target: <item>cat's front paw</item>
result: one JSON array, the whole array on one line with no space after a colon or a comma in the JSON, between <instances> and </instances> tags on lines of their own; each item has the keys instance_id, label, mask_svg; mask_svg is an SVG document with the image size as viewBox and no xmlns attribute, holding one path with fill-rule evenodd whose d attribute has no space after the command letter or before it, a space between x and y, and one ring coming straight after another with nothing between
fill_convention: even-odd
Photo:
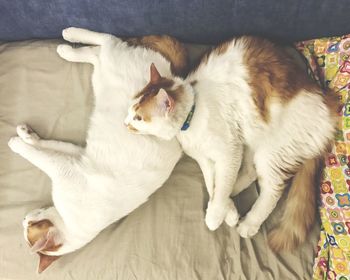
<instances>
[{"instance_id":1,"label":"cat's front paw","mask_svg":"<svg viewBox=\"0 0 350 280\"><path fill-rule=\"evenodd\" d=\"M58 45L56 50L60 57L64 59L69 61L71 60L72 48L70 45L65 44L62 44Z\"/></svg>"},{"instance_id":2,"label":"cat's front paw","mask_svg":"<svg viewBox=\"0 0 350 280\"><path fill-rule=\"evenodd\" d=\"M228 226L233 227L238 223L240 217L239 214L236 209L230 209L227 213L225 218L225 222Z\"/></svg>"},{"instance_id":3,"label":"cat's front paw","mask_svg":"<svg viewBox=\"0 0 350 280\"><path fill-rule=\"evenodd\" d=\"M245 218L239 224L237 228L237 230L239 234L242 238L250 238L257 234L258 231L260 227L260 225L251 221L250 220Z\"/></svg>"},{"instance_id":4,"label":"cat's front paw","mask_svg":"<svg viewBox=\"0 0 350 280\"><path fill-rule=\"evenodd\" d=\"M25 144L21 138L17 136L15 137L10 138L9 143L8 141L8 145L12 151L16 153L20 153L23 148Z\"/></svg>"},{"instance_id":5,"label":"cat's front paw","mask_svg":"<svg viewBox=\"0 0 350 280\"><path fill-rule=\"evenodd\" d=\"M23 125L18 125L16 129L18 135L25 143L33 145L37 143L40 138L39 137L33 130L31 127L25 124L21 124Z\"/></svg>"},{"instance_id":6,"label":"cat's front paw","mask_svg":"<svg viewBox=\"0 0 350 280\"><path fill-rule=\"evenodd\" d=\"M228 224L233 226L237 223L239 216L239 215L232 201L228 200L227 202L217 203L209 202L208 205L206 213L205 221L208 228L213 231L217 229L223 222L225 220Z\"/></svg>"},{"instance_id":7,"label":"cat's front paw","mask_svg":"<svg viewBox=\"0 0 350 280\"><path fill-rule=\"evenodd\" d=\"M80 32L80 29L75 27L70 27L62 30L62 36L65 40L73 43L77 43L79 41L75 39L78 32Z\"/></svg>"}]
</instances>

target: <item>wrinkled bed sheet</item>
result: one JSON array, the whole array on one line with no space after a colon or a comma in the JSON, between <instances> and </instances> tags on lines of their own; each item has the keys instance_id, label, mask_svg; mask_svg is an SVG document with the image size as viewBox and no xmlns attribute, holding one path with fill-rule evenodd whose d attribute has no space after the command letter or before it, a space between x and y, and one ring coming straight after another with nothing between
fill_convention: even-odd
<instances>
[{"instance_id":1,"label":"wrinkled bed sheet","mask_svg":"<svg viewBox=\"0 0 350 280\"><path fill-rule=\"evenodd\" d=\"M266 240L267 230L273 226L274 217L270 218L254 238L247 240L240 239L235 229L224 225L214 232L209 232L204 223L204 208L208 200L201 173L195 161L185 157L179 162L169 180L147 202L121 221L110 226L88 245L82 249L58 260L40 276L36 274L37 256L30 254L23 236L21 222L26 213L35 208L51 204L50 181L48 177L24 159L10 151L7 145L8 139L15 134L15 126L24 122L30 124L43 138L64 140L83 145L93 100L90 78L92 68L88 65L68 63L59 58L55 51L58 41L31 41L0 44L0 279L48 279L52 280L77 279L134 279L151 280L179 279L183 280L194 279L311 279L312 268L319 231L316 225L307 242L295 252L276 255L269 250ZM242 214L247 211L257 196L257 191L254 184L235 200ZM191 46L191 54L197 54L203 49Z\"/></svg>"}]
</instances>

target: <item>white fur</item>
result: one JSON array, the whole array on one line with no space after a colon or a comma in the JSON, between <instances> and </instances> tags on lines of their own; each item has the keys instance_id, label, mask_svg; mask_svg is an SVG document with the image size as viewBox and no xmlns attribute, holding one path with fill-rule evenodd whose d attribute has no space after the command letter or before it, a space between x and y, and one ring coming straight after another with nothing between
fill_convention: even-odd
<instances>
[{"instance_id":1,"label":"white fur","mask_svg":"<svg viewBox=\"0 0 350 280\"><path fill-rule=\"evenodd\" d=\"M248 71L243 60L245 49L245 41L237 38L229 46L226 52L222 54L212 52L208 58L207 63L203 63L179 85L187 87L194 81L193 90L184 93L191 95L194 90L196 108L189 129L185 131L180 130L182 123L172 127L168 125L163 131L171 130L168 136L152 133L150 126L155 126L162 130L161 126L154 122L146 123L132 122L134 127L144 133L150 133L166 138L176 135L184 151L198 162L204 174L205 180L211 199L208 205L206 223L210 229L215 230L227 216L228 211L232 213L232 217L239 214L229 198L232 188L235 182L242 184L242 177L236 181L243 157L244 145L249 152L243 160L243 168L246 173L257 175L252 170L255 164L261 190L260 195L251 210L239 225L238 231L242 237L250 237L256 234L261 225L275 207L285 187L285 179L282 169L287 169L306 159L311 159L321 154L328 142L332 139L334 131L334 123L330 113L320 94L303 91L285 105L277 99L273 100L270 108L270 122L264 122L255 106L249 81ZM177 110L175 104L174 115L184 121L189 111ZM173 116L168 116L167 121L171 124ZM193 101L187 107L192 107ZM163 120L162 125L167 122ZM132 119L132 115L127 118Z\"/></svg>"},{"instance_id":2,"label":"white fur","mask_svg":"<svg viewBox=\"0 0 350 280\"><path fill-rule=\"evenodd\" d=\"M161 186L169 176L182 153L177 140L165 141L151 136L135 135L129 133L124 125L124 119L132 97L148 83L148 70L151 63L155 63L162 75L170 75L170 64L159 53L140 47L129 47L117 37L76 28L68 28L63 31L63 37L69 41L97 45L75 49L67 45L59 45L57 51L60 56L69 61L91 63L94 67L92 80L95 97L95 107L91 119L85 149L69 143L41 139L25 125L18 126L17 131L19 136L11 139L8 144L12 150L25 158L49 175L52 180L52 194L55 207L37 210L28 214L23 224L26 231L29 221L49 219L59 231L59 239L64 245L51 255L61 255L79 249L90 241L107 226L125 216L147 200L149 196Z\"/></svg>"}]
</instances>

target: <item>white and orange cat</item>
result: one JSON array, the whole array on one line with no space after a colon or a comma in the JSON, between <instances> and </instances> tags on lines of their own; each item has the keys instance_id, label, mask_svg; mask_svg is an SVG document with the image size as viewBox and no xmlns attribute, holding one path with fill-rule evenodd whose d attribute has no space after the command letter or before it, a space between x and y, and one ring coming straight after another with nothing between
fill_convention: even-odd
<instances>
[{"instance_id":1,"label":"white and orange cat","mask_svg":"<svg viewBox=\"0 0 350 280\"><path fill-rule=\"evenodd\" d=\"M23 221L24 235L32 251L40 254L39 272L42 271L61 255L77 250L89 242L102 230L110 224L125 216L147 200L149 196L165 182L182 154L182 150L176 140L166 141L149 136L133 135L129 133L123 122L132 97L148 83L148 67L154 61L165 75L171 75L171 69L176 73L183 71L186 66L187 55L180 43L167 36L156 36L125 42L111 35L98 33L78 28L63 29L63 37L68 41L94 45L75 49L68 45L59 45L56 52L67 61L89 63L94 66L92 81L95 98L95 105L91 118L85 147L80 147L70 143L41 139L28 125L18 125L17 130L18 136L11 138L8 144L10 148L45 172L52 179L52 195L54 206L46 209L36 209L29 213ZM137 44L145 46L129 46Z\"/></svg>"},{"instance_id":2,"label":"white and orange cat","mask_svg":"<svg viewBox=\"0 0 350 280\"><path fill-rule=\"evenodd\" d=\"M217 229L224 220L228 212L233 212L231 225L238 223L237 231L244 238L253 237L275 207L288 183L292 180L282 219L278 227L271 232L269 238L271 248L275 250L291 249L304 240L314 220L316 207L315 175L319 159L333 138L335 127L336 103L333 95L323 95L321 89L309 80L305 72L299 68L283 48L267 40L253 37L239 37L219 46L204 57L198 67L184 79L170 75L158 67L157 63L150 65L151 79L147 86L135 97L125 122L131 131L142 134L151 134L167 140L177 138L185 152L198 162L203 172L210 197L206 217L206 223L211 230ZM235 183L242 159L244 148L252 154L251 166L255 166L260 188L260 195L249 212L238 224L239 215L229 196Z\"/></svg>"}]
</instances>

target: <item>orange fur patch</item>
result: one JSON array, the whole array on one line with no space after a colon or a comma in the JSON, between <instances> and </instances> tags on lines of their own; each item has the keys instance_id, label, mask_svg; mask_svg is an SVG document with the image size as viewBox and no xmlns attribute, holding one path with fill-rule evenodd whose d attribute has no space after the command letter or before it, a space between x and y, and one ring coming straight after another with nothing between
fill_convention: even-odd
<instances>
[{"instance_id":1,"label":"orange fur patch","mask_svg":"<svg viewBox=\"0 0 350 280\"><path fill-rule=\"evenodd\" d=\"M222 55L227 51L230 45L242 40L245 46L245 51L243 61L248 68L250 81L248 81L253 91L253 98L256 106L263 120L267 122L269 119L269 107L272 97L276 98L283 103L287 103L304 89L317 94L323 94L318 85L309 78L307 74L286 51L283 47L268 40L263 38L248 36L243 36L224 42L203 55L198 66L194 68L193 72L202 64L206 64L211 54ZM337 103L334 99L333 94L325 97L325 103L329 108L332 113L336 111Z\"/></svg>"},{"instance_id":2,"label":"orange fur patch","mask_svg":"<svg viewBox=\"0 0 350 280\"><path fill-rule=\"evenodd\" d=\"M174 38L166 35L149 35L151 36L146 36L138 38L132 38L126 39L127 43L132 46L136 46L140 45L158 52L164 56L171 64L171 70L173 74L179 76L183 77L187 74L188 68L188 53L184 45Z\"/></svg>"},{"instance_id":3,"label":"orange fur patch","mask_svg":"<svg viewBox=\"0 0 350 280\"><path fill-rule=\"evenodd\" d=\"M228 49L231 44L232 44L232 40L230 40L225 42L224 42L220 44L216 47L212 51L218 55L224 54Z\"/></svg>"},{"instance_id":4,"label":"orange fur patch","mask_svg":"<svg viewBox=\"0 0 350 280\"><path fill-rule=\"evenodd\" d=\"M152 118L152 114L157 108L157 102L156 97L160 89L164 89L171 97L175 102L180 99L183 92L183 87L181 86L176 89L172 89L174 82L169 79L161 77L157 83L151 83L147 84L145 88L139 93L134 98L140 98L140 101L134 105L134 110L137 115L140 115L145 122L150 122Z\"/></svg>"},{"instance_id":5,"label":"orange fur patch","mask_svg":"<svg viewBox=\"0 0 350 280\"><path fill-rule=\"evenodd\" d=\"M285 205L284 213L279 224L268 235L270 248L275 252L279 252L285 250L289 252L305 241L307 235L313 224L316 216L316 195L317 193L315 187L321 177L318 171L320 170L321 156L320 158L310 159L305 162L293 178Z\"/></svg>"},{"instance_id":6,"label":"orange fur patch","mask_svg":"<svg viewBox=\"0 0 350 280\"><path fill-rule=\"evenodd\" d=\"M321 90L316 83L311 80L306 73L285 50L284 48L268 40L256 37L251 37L247 36L240 39L244 41L245 46L244 63L248 69L250 78L249 83L253 91L253 97L256 105L263 119L268 122L269 116L269 103L272 97L277 97L282 103L286 103L298 94L304 89L317 94L321 94Z\"/></svg>"}]
</instances>

